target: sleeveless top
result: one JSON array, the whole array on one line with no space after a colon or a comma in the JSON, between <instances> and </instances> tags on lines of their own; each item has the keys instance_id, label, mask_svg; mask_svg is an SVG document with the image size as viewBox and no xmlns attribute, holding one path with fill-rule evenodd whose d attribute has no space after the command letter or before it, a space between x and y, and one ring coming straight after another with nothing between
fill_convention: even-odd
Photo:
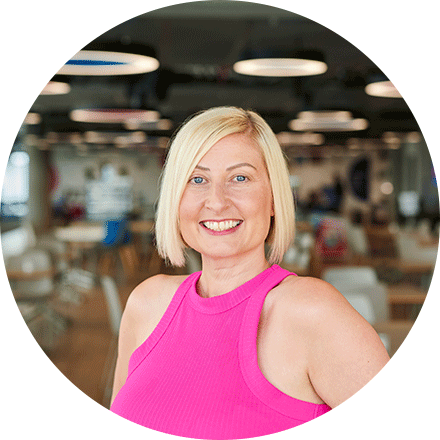
<instances>
[{"instance_id":1,"label":"sleeveless top","mask_svg":"<svg viewBox=\"0 0 440 440\"><path fill-rule=\"evenodd\" d=\"M235 439L255 437L283 431L311 420L332 409L325 404L316 404L292 398L275 387L264 377L257 364L257 332L261 309L267 293L291 273L278 266L274 265L239 287L225 294L208 298L200 297L196 291L196 284L202 272L197 272L191 275L180 285L158 325L147 339L133 353L130 359L126 382L117 395L111 407L111 411L135 423L165 433L185 437L205 439Z\"/></svg>"}]
</instances>

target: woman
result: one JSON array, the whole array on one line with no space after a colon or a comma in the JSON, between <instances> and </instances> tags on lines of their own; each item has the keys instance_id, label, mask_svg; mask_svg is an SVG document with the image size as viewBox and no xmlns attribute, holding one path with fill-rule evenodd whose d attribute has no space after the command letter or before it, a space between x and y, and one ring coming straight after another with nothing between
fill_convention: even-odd
<instances>
[{"instance_id":1,"label":"woman","mask_svg":"<svg viewBox=\"0 0 440 440\"><path fill-rule=\"evenodd\" d=\"M201 254L203 271L188 276L153 276L135 288L128 301L121 324L118 359L115 376L112 411L137 423L159 431L186 437L212 439L247 438L278 432L301 424L323 414L344 401L366 384L389 360L386 350L374 330L331 285L317 279L296 276L277 266L293 239L294 211L287 167L276 137L262 118L253 112L231 107L221 107L202 112L185 123L173 140L164 170L156 226L157 245L160 254L174 265L181 266L185 263L184 248L192 248Z\"/></svg>"}]
</instances>

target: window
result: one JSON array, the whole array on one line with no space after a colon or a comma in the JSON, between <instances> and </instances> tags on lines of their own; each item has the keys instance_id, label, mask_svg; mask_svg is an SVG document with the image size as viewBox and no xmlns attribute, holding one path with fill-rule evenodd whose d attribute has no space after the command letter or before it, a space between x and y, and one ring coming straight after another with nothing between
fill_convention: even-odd
<instances>
[{"instance_id":1,"label":"window","mask_svg":"<svg viewBox=\"0 0 440 440\"><path fill-rule=\"evenodd\" d=\"M1 203L1 214L4 219L19 218L27 215L28 211L29 187L29 157L28 153L21 151L11 152L6 169L3 185Z\"/></svg>"}]
</instances>

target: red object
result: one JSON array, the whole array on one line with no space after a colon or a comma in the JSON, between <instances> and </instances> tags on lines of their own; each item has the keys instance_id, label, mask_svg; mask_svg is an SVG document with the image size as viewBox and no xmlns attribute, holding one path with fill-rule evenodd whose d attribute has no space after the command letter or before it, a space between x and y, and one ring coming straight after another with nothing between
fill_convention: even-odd
<instances>
[{"instance_id":1,"label":"red object","mask_svg":"<svg viewBox=\"0 0 440 440\"><path fill-rule=\"evenodd\" d=\"M319 224L315 244L315 248L318 255L320 255L323 261L340 261L345 259L348 255L347 233L343 222L335 219L323 219Z\"/></svg>"}]
</instances>

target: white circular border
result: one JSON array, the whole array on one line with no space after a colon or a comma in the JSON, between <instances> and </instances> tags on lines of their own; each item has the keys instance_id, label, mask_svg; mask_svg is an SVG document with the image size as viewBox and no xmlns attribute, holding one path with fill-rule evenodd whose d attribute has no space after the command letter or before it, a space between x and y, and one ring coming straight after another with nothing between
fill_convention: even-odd
<instances>
[{"instance_id":1,"label":"white circular border","mask_svg":"<svg viewBox=\"0 0 440 440\"><path fill-rule=\"evenodd\" d=\"M437 431L437 396L440 386L437 350L439 295L439 273L437 268L426 302L412 331L391 361L375 379L340 407L310 423L272 436L281 439L313 439L317 438L356 439L386 438L413 439ZM3 314L1 321L3 397L5 403L3 429L21 438L41 433L48 439L63 437L72 438L103 436L107 439L118 439L135 436L166 439L171 437L138 426L113 415L80 392L55 368L33 340L22 320L14 302L3 265L0 269L4 290L0 298ZM368 8L354 9L351 0L336 0L332 2L319 1L295 3L293 12L314 20L340 34L372 59L392 81L405 99L415 116L426 140L436 169L440 169L439 154L436 150L437 122L433 108L439 101L436 71L436 58L431 56L433 47L438 38L435 2L420 0L415 9L394 1L370 0ZM59 12L58 3L53 0L35 3L26 3L26 15L20 2L8 5L8 18L1 29L3 40L8 42L3 51L12 68L2 69L4 114L9 122L4 125L3 148L1 158L2 178L11 147L27 112L43 87L69 56L101 34L124 21L158 7L170 6L181 1L165 1L148 6L142 1L125 2L122 8L102 8L101 4L80 0L67 13ZM289 10L293 7L287 2L274 0L259 2ZM416 66L426 65L425 71L421 74ZM413 81L416 75L423 75L423 81ZM399 8L399 18L395 19L395 8ZM409 53L407 49L414 46L418 49Z\"/></svg>"}]
</instances>

